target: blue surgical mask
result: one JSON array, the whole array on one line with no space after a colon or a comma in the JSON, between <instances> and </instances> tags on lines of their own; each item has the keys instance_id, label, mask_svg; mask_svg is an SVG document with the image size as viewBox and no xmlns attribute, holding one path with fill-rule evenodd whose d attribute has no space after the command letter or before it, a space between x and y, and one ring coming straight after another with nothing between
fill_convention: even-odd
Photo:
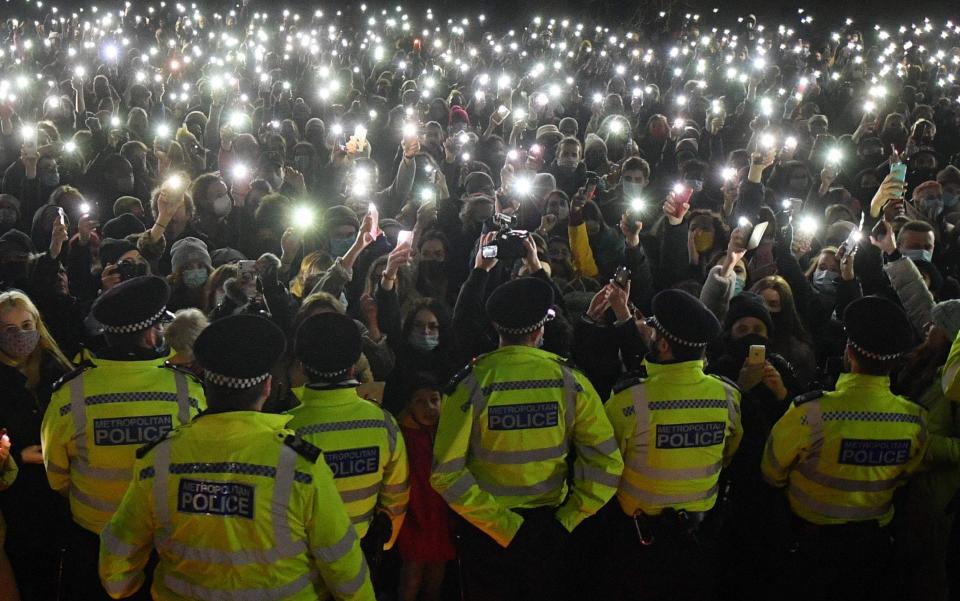
<instances>
[{"instance_id":1,"label":"blue surgical mask","mask_svg":"<svg viewBox=\"0 0 960 601\"><path fill-rule=\"evenodd\" d=\"M58 171L48 171L41 174L40 179L41 184L45 187L55 187L59 185L60 177Z\"/></svg>"},{"instance_id":2,"label":"blue surgical mask","mask_svg":"<svg viewBox=\"0 0 960 601\"><path fill-rule=\"evenodd\" d=\"M631 199L638 197L642 194L644 187L640 184L635 182L623 181L623 188L624 196Z\"/></svg>"},{"instance_id":3,"label":"blue surgical mask","mask_svg":"<svg viewBox=\"0 0 960 601\"><path fill-rule=\"evenodd\" d=\"M335 257L343 257L354 243L354 238L350 237L344 238L330 238L329 245L331 255Z\"/></svg>"},{"instance_id":4,"label":"blue surgical mask","mask_svg":"<svg viewBox=\"0 0 960 601\"><path fill-rule=\"evenodd\" d=\"M686 183L693 191L698 192L702 192L704 184L703 180L687 179Z\"/></svg>"},{"instance_id":5,"label":"blue surgical mask","mask_svg":"<svg viewBox=\"0 0 960 601\"><path fill-rule=\"evenodd\" d=\"M933 255L932 254L932 250L922 249L911 249L907 250L901 250L902 255L914 261L921 261L932 262Z\"/></svg>"},{"instance_id":6,"label":"blue surgical mask","mask_svg":"<svg viewBox=\"0 0 960 601\"><path fill-rule=\"evenodd\" d=\"M439 334L425 334L421 332L411 332L409 339L410 344L416 349L421 351L428 352L433 350L439 346Z\"/></svg>"},{"instance_id":7,"label":"blue surgical mask","mask_svg":"<svg viewBox=\"0 0 960 601\"><path fill-rule=\"evenodd\" d=\"M185 285L189 288L195 289L204 285L207 280L208 276L207 270L203 268L199 268L195 269L187 269L182 272L182 279Z\"/></svg>"},{"instance_id":8,"label":"blue surgical mask","mask_svg":"<svg viewBox=\"0 0 960 601\"><path fill-rule=\"evenodd\" d=\"M957 205L960 200L960 196L946 191L944 191L942 195L943 206L949 209Z\"/></svg>"},{"instance_id":9,"label":"blue surgical mask","mask_svg":"<svg viewBox=\"0 0 960 601\"><path fill-rule=\"evenodd\" d=\"M822 293L831 295L836 293L837 281L839 277L839 273L829 270L817 269L813 275L813 287L818 291Z\"/></svg>"},{"instance_id":10,"label":"blue surgical mask","mask_svg":"<svg viewBox=\"0 0 960 601\"><path fill-rule=\"evenodd\" d=\"M741 294L745 286L745 280L739 277L735 277L733 286L734 296Z\"/></svg>"}]
</instances>

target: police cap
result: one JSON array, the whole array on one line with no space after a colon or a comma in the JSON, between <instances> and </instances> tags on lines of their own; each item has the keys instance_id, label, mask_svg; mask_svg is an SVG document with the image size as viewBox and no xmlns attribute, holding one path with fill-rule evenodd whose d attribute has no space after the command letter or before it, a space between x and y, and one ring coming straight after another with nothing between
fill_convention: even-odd
<instances>
[{"instance_id":1,"label":"police cap","mask_svg":"<svg viewBox=\"0 0 960 601\"><path fill-rule=\"evenodd\" d=\"M500 285L492 292L486 303L486 314L499 332L510 335L524 335L535 331L555 316L552 310L554 295L553 288L544 280L534 277L521 277Z\"/></svg>"},{"instance_id":2,"label":"police cap","mask_svg":"<svg viewBox=\"0 0 960 601\"><path fill-rule=\"evenodd\" d=\"M156 276L149 275L136 277L122 282L109 289L97 298L92 307L92 315L101 324L107 333L116 334L126 334L146 330L160 320L167 316L166 305L170 296L169 286L164 279Z\"/></svg>"},{"instance_id":3,"label":"police cap","mask_svg":"<svg viewBox=\"0 0 960 601\"><path fill-rule=\"evenodd\" d=\"M652 300L653 315L647 322L672 343L694 348L704 348L717 337L720 331L720 325L716 317L699 299L684 291L675 289L668 289L660 292Z\"/></svg>"},{"instance_id":4,"label":"police cap","mask_svg":"<svg viewBox=\"0 0 960 601\"><path fill-rule=\"evenodd\" d=\"M204 378L207 383L234 389L246 389L261 383L269 377L271 369L278 357L282 356L286 348L285 336L278 326L265 317L251 314L238 314L219 319L205 328L196 340L193 348L194 356L205 371Z\"/></svg>"},{"instance_id":5,"label":"police cap","mask_svg":"<svg viewBox=\"0 0 960 601\"><path fill-rule=\"evenodd\" d=\"M309 374L328 379L344 375L361 357L361 332L352 318L336 313L322 313L306 319L296 331L295 354Z\"/></svg>"},{"instance_id":6,"label":"police cap","mask_svg":"<svg viewBox=\"0 0 960 601\"><path fill-rule=\"evenodd\" d=\"M913 332L904 311L895 303L888 299L877 296L866 296L849 304L844 313L844 323L850 345L863 356L880 361L892 360L904 355L913 345Z\"/></svg>"}]
</instances>

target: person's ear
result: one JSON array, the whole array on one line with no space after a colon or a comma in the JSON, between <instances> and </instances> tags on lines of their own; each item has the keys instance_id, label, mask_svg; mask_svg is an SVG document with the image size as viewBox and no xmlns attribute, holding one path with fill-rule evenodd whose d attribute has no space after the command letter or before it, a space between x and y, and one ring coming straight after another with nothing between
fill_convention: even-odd
<instances>
[{"instance_id":1,"label":"person's ear","mask_svg":"<svg viewBox=\"0 0 960 601\"><path fill-rule=\"evenodd\" d=\"M272 376L268 376L263 385L262 391L260 396L255 404L256 411L261 411L265 403L271 392L272 388Z\"/></svg>"}]
</instances>

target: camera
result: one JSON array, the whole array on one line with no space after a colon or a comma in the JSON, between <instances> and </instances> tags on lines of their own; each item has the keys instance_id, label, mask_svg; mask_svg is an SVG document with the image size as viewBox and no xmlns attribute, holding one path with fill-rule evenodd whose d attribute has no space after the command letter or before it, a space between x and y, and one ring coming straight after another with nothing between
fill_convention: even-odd
<instances>
[{"instance_id":1,"label":"camera","mask_svg":"<svg viewBox=\"0 0 960 601\"><path fill-rule=\"evenodd\" d=\"M523 242L529 236L529 232L525 230L513 230L512 226L514 219L510 216L498 213L493 218L494 222L498 228L497 236L489 244L484 246L481 251L483 258L495 258L505 261L511 261L523 257L526 253Z\"/></svg>"},{"instance_id":2,"label":"camera","mask_svg":"<svg viewBox=\"0 0 960 601\"><path fill-rule=\"evenodd\" d=\"M128 260L123 260L117 264L116 273L119 274L121 281L125 281L137 277L147 275L147 264L140 261Z\"/></svg>"}]
</instances>

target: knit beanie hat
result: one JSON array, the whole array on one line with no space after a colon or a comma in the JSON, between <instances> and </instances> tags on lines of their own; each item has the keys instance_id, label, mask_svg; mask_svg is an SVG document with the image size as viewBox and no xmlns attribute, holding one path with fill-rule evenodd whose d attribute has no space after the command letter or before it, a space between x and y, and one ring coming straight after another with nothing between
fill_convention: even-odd
<instances>
[{"instance_id":1,"label":"knit beanie hat","mask_svg":"<svg viewBox=\"0 0 960 601\"><path fill-rule=\"evenodd\" d=\"M177 272L184 266L192 261L198 261L212 269L212 262L205 243L197 238L191 237L186 237L174 243L171 248L171 266L173 272Z\"/></svg>"}]
</instances>

